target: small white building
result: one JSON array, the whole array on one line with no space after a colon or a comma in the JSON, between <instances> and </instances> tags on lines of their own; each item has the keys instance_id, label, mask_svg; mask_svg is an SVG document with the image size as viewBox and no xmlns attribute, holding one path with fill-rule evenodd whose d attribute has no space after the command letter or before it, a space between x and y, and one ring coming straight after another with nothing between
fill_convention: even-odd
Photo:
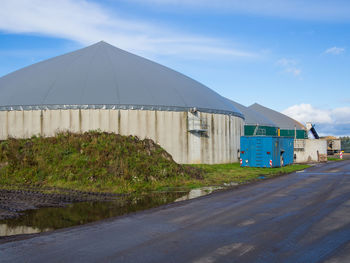
<instances>
[{"instance_id":1,"label":"small white building","mask_svg":"<svg viewBox=\"0 0 350 263\"><path fill-rule=\"evenodd\" d=\"M326 162L327 160L327 142L326 140L318 139L295 139L294 142L294 163L303 163L322 162Z\"/></svg>"}]
</instances>

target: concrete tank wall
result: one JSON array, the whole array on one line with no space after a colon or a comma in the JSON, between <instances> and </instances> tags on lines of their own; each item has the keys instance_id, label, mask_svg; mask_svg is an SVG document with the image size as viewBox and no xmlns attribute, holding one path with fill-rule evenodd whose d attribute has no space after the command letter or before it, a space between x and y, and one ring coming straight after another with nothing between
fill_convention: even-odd
<instances>
[{"instance_id":1,"label":"concrete tank wall","mask_svg":"<svg viewBox=\"0 0 350 263\"><path fill-rule=\"evenodd\" d=\"M86 132L92 130L98 130L116 133L123 135L135 135L142 139L149 138L160 144L163 148L171 154L176 162L181 163L209 163L207 164L238 162L238 153L240 145L240 136L243 135L243 120L238 117L220 114L203 113L199 113L201 120L204 120L208 125L207 132L188 132L188 116L192 113L186 112L165 111L133 110L81 109L68 109L66 110L43 110L21 111L0 111L0 141L9 137L18 138L28 138L34 135L40 135L46 137L54 136L57 132L68 131L77 133Z\"/></svg>"},{"instance_id":2,"label":"concrete tank wall","mask_svg":"<svg viewBox=\"0 0 350 263\"><path fill-rule=\"evenodd\" d=\"M310 139L296 139L294 142L294 162L297 163L321 162L326 162L327 160L327 142L326 140Z\"/></svg>"}]
</instances>

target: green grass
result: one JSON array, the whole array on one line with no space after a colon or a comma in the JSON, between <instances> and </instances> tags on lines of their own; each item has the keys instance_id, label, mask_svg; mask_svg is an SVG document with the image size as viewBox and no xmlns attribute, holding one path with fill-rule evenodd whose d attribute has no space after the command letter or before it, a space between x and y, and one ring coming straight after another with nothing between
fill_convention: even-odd
<instances>
[{"instance_id":1,"label":"green grass","mask_svg":"<svg viewBox=\"0 0 350 263\"><path fill-rule=\"evenodd\" d=\"M260 177L269 178L281 175L290 173L295 171L302 170L310 166L307 165L292 165L286 166L279 168L260 168L246 167L242 167L237 163L230 164L226 164L208 165L203 164L194 166L201 168L204 172L204 178L202 182L201 186L210 185L221 185L229 183L236 183L241 184L255 181L260 180Z\"/></svg>"},{"instance_id":2,"label":"green grass","mask_svg":"<svg viewBox=\"0 0 350 263\"><path fill-rule=\"evenodd\" d=\"M329 157L328 155L327 160L330 161L342 161L345 159L341 159L336 157Z\"/></svg>"},{"instance_id":3,"label":"green grass","mask_svg":"<svg viewBox=\"0 0 350 263\"><path fill-rule=\"evenodd\" d=\"M295 165L279 168L242 168L237 164L203 165L182 165L175 163L170 155L158 145L149 139L141 140L136 137L97 132L90 132L82 134L63 133L51 138L34 137L30 139L9 139L5 141L0 141L0 188L35 187L41 188L50 187L59 187L87 191L97 191L121 193L144 192L176 187L186 188L186 189L204 186L215 186L227 183L245 183L258 180L261 174L267 178L307 168L307 165Z\"/></svg>"}]
</instances>

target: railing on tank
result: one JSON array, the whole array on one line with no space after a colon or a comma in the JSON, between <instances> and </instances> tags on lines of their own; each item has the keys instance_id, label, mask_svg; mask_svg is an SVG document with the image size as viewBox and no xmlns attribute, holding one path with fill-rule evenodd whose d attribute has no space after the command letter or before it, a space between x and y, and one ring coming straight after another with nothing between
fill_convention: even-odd
<instances>
[{"instance_id":1,"label":"railing on tank","mask_svg":"<svg viewBox=\"0 0 350 263\"><path fill-rule=\"evenodd\" d=\"M206 134L208 131L208 124L206 119L200 116L200 114L195 108L189 112L188 117L188 131L193 133L197 133Z\"/></svg>"},{"instance_id":2,"label":"railing on tank","mask_svg":"<svg viewBox=\"0 0 350 263\"><path fill-rule=\"evenodd\" d=\"M295 139L294 142L294 151L304 151L305 149L305 139Z\"/></svg>"}]
</instances>

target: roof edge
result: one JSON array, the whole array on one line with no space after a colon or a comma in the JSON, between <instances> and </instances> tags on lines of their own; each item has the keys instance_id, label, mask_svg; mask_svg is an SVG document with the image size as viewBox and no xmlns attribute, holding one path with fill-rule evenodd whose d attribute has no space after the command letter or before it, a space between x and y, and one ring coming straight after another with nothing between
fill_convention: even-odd
<instances>
[{"instance_id":1,"label":"roof edge","mask_svg":"<svg viewBox=\"0 0 350 263\"><path fill-rule=\"evenodd\" d=\"M43 110L57 110L80 109L112 109L119 110L117 109L124 110L142 110L165 111L169 111L184 112L190 111L196 108L197 111L206 113L221 114L235 116L244 119L244 115L237 112L220 110L216 110L204 108L190 107L171 106L139 105L101 104L94 104L76 105L72 104L66 105L61 104L53 105L18 105L4 106L0 106L0 111L20 111Z\"/></svg>"},{"instance_id":2,"label":"roof edge","mask_svg":"<svg viewBox=\"0 0 350 263\"><path fill-rule=\"evenodd\" d=\"M253 126L266 127L270 127L278 129L279 128L278 126L274 126L271 124L260 124L254 123L256 124L252 123L246 123L243 125L248 126Z\"/></svg>"}]
</instances>

